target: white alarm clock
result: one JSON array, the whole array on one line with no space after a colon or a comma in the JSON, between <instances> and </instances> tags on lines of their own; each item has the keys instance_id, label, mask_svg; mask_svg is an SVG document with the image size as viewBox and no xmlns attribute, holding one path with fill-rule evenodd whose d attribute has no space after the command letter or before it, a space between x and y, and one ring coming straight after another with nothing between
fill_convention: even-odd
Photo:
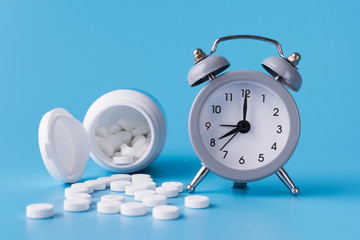
<instances>
[{"instance_id":1,"label":"white alarm clock","mask_svg":"<svg viewBox=\"0 0 360 240\"><path fill-rule=\"evenodd\" d=\"M296 66L300 60L300 55L296 52L286 59L283 55L281 45L275 40L263 37L250 35L235 35L217 39L211 51L207 56L200 48L194 51L195 64L187 75L190 86L195 86L210 80L198 94L191 108L189 119L189 133L192 146L203 165L187 188L188 192L194 192L195 188L207 174L210 171L226 179L233 181L235 187L246 187L247 182L258 180L275 173L290 190L293 195L298 194L299 190L293 183L283 167L293 153L298 142L300 130L300 121L298 109L290 93L284 86L296 92L301 88L302 80ZM230 66L229 62L222 56L211 56L215 51L219 43L230 39L251 39L260 40L272 43L277 46L280 57L269 57L261 64L270 75L252 70L240 70L232 71L216 76Z\"/></svg>"}]
</instances>

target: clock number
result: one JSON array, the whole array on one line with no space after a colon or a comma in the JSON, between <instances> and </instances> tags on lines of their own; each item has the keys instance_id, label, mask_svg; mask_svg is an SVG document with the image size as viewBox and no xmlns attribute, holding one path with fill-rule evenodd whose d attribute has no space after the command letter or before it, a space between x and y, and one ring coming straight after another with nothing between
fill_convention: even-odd
<instances>
[{"instance_id":1,"label":"clock number","mask_svg":"<svg viewBox=\"0 0 360 240\"><path fill-rule=\"evenodd\" d=\"M213 147L217 144L215 144L215 140L213 137L210 141L210 146Z\"/></svg>"},{"instance_id":2,"label":"clock number","mask_svg":"<svg viewBox=\"0 0 360 240\"><path fill-rule=\"evenodd\" d=\"M258 162L259 160L259 162L263 162L264 160L264 154L259 154Z\"/></svg>"},{"instance_id":3,"label":"clock number","mask_svg":"<svg viewBox=\"0 0 360 240\"><path fill-rule=\"evenodd\" d=\"M265 103L265 94L262 94L263 103Z\"/></svg>"},{"instance_id":4,"label":"clock number","mask_svg":"<svg viewBox=\"0 0 360 240\"><path fill-rule=\"evenodd\" d=\"M244 164L245 162L244 156L242 156L239 161L240 164Z\"/></svg>"},{"instance_id":5,"label":"clock number","mask_svg":"<svg viewBox=\"0 0 360 240\"><path fill-rule=\"evenodd\" d=\"M210 122L206 122L205 125L205 126L207 129L205 130L209 130L210 126L211 128L211 123Z\"/></svg>"},{"instance_id":6,"label":"clock number","mask_svg":"<svg viewBox=\"0 0 360 240\"><path fill-rule=\"evenodd\" d=\"M242 93L242 97L246 97L244 96L249 97L250 97L250 92L252 92L248 89L241 89Z\"/></svg>"},{"instance_id":7,"label":"clock number","mask_svg":"<svg viewBox=\"0 0 360 240\"><path fill-rule=\"evenodd\" d=\"M219 105L214 106L216 105L212 105L212 111L213 113L217 113L217 114L221 113L221 106Z\"/></svg>"},{"instance_id":8,"label":"clock number","mask_svg":"<svg viewBox=\"0 0 360 240\"><path fill-rule=\"evenodd\" d=\"M280 133L278 134L282 133L282 127L283 126L279 125L276 127L278 128L277 133Z\"/></svg>"},{"instance_id":9,"label":"clock number","mask_svg":"<svg viewBox=\"0 0 360 240\"><path fill-rule=\"evenodd\" d=\"M224 154L223 159L225 159L228 153L228 151L227 150L223 150Z\"/></svg>"},{"instance_id":10,"label":"clock number","mask_svg":"<svg viewBox=\"0 0 360 240\"><path fill-rule=\"evenodd\" d=\"M274 111L273 117L274 116L279 116L278 113L279 113L279 109L278 108L274 108L273 112Z\"/></svg>"},{"instance_id":11,"label":"clock number","mask_svg":"<svg viewBox=\"0 0 360 240\"><path fill-rule=\"evenodd\" d=\"M232 101L232 93L225 93L225 101Z\"/></svg>"},{"instance_id":12,"label":"clock number","mask_svg":"<svg viewBox=\"0 0 360 240\"><path fill-rule=\"evenodd\" d=\"M271 149L276 150L277 150L276 143L276 142L272 145Z\"/></svg>"}]
</instances>

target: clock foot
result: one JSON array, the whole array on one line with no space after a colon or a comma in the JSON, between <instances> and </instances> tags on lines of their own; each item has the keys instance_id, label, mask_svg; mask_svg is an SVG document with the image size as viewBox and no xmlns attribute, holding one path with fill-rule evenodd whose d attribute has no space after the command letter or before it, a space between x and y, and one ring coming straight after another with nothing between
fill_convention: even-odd
<instances>
[{"instance_id":1,"label":"clock foot","mask_svg":"<svg viewBox=\"0 0 360 240\"><path fill-rule=\"evenodd\" d=\"M290 191L292 195L296 196L299 192L299 190L292 181L288 174L287 173L283 168L280 168L276 173L277 175L280 179L286 186Z\"/></svg>"},{"instance_id":2,"label":"clock foot","mask_svg":"<svg viewBox=\"0 0 360 240\"><path fill-rule=\"evenodd\" d=\"M243 188L241 189L246 188L247 188L247 182L234 182L233 185L234 188Z\"/></svg>"},{"instance_id":3,"label":"clock foot","mask_svg":"<svg viewBox=\"0 0 360 240\"><path fill-rule=\"evenodd\" d=\"M198 184L204 179L209 172L209 168L208 170L207 167L203 165L195 176L191 182L186 188L189 193L193 193Z\"/></svg>"}]
</instances>

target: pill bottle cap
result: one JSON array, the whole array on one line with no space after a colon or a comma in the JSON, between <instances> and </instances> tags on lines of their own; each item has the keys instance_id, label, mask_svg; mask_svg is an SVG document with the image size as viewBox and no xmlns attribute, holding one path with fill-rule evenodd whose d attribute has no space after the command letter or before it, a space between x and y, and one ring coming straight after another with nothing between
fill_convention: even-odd
<instances>
[{"instance_id":1,"label":"pill bottle cap","mask_svg":"<svg viewBox=\"0 0 360 240\"><path fill-rule=\"evenodd\" d=\"M42 158L47 169L52 176L56 180L68 183L72 183L78 181L83 174L85 167L90 155L90 147L87 132L82 124L63 108L56 108L46 113L41 120L39 128L39 145Z\"/></svg>"}]
</instances>

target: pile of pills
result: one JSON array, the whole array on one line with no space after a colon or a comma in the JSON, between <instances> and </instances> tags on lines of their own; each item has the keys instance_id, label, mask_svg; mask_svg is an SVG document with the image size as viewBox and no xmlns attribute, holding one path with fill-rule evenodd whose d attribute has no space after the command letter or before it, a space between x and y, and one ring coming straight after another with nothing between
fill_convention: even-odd
<instances>
[{"instance_id":1,"label":"pile of pills","mask_svg":"<svg viewBox=\"0 0 360 240\"><path fill-rule=\"evenodd\" d=\"M173 198L178 197L179 193L183 192L183 184L179 182L165 182L159 187L148 174L116 174L109 177L103 177L93 180L89 180L82 183L75 183L64 190L65 198L63 205L65 211L74 212L79 212L88 211L93 200L91 195L94 191L103 190L108 187L114 193L101 196L100 200L96 204L98 212L104 214L121 214L127 216L142 216L147 214L147 208L152 208L152 215L154 219L169 220L180 218L179 207L172 205L167 205L168 198ZM44 204L32 204L27 206L26 211L27 218L48 218L54 216L54 205L42 203ZM185 207L192 208L205 208L209 207L209 197L198 195L191 195L186 197L184 201ZM125 201L125 195L133 197L135 201ZM124 196L118 193L124 193Z\"/></svg>"},{"instance_id":2,"label":"pile of pills","mask_svg":"<svg viewBox=\"0 0 360 240\"><path fill-rule=\"evenodd\" d=\"M135 121L129 122L124 119L119 119L116 123L109 126L101 126L97 127L95 131L96 139L98 145L105 155L112 159L114 164L121 165L130 164L136 161L142 157L149 147L152 135L149 124L145 122L139 121Z\"/></svg>"}]
</instances>

